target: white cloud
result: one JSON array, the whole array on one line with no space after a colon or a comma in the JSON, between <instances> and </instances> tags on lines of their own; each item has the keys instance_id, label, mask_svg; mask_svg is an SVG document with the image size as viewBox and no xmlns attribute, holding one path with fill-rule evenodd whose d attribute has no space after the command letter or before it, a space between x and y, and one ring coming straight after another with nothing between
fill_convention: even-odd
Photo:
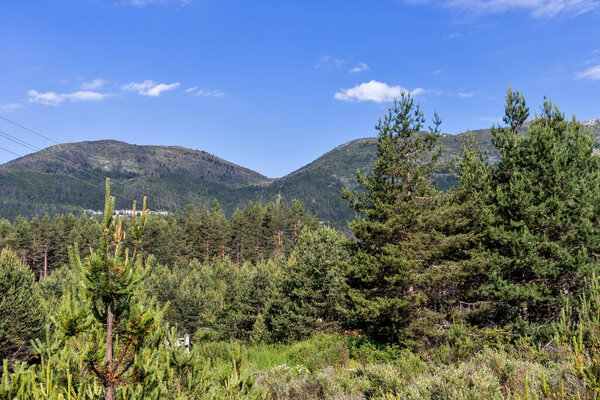
<instances>
[{"instance_id":1,"label":"white cloud","mask_svg":"<svg viewBox=\"0 0 600 400\"><path fill-rule=\"evenodd\" d=\"M224 96L224 93L218 90L210 90L200 89L194 93L194 96L208 97L212 96L216 97L220 97Z\"/></svg>"},{"instance_id":2,"label":"white cloud","mask_svg":"<svg viewBox=\"0 0 600 400\"><path fill-rule=\"evenodd\" d=\"M469 98L474 96L475 94L475 92L458 92L457 95L462 98Z\"/></svg>"},{"instance_id":3,"label":"white cloud","mask_svg":"<svg viewBox=\"0 0 600 400\"><path fill-rule=\"evenodd\" d=\"M343 101L371 101L378 102L391 101L395 98L400 97L404 93L409 93L416 96L425 92L425 90L421 88L417 88L411 91L400 86L390 86L384 83L373 80L369 82L363 83L348 89L342 89L333 95L335 99Z\"/></svg>"},{"instance_id":4,"label":"white cloud","mask_svg":"<svg viewBox=\"0 0 600 400\"><path fill-rule=\"evenodd\" d=\"M550 18L561 14L568 15L578 15L589 12L600 7L600 0L405 0L406 3L413 4L422 4L429 3L471 14L479 15L484 14L502 13L514 9L519 9L529 11L534 17L541 18Z\"/></svg>"},{"instance_id":5,"label":"white cloud","mask_svg":"<svg viewBox=\"0 0 600 400\"><path fill-rule=\"evenodd\" d=\"M356 66L349 70L350 73L356 73L368 70L370 69L368 65L367 64L363 62L359 62Z\"/></svg>"},{"instance_id":6,"label":"white cloud","mask_svg":"<svg viewBox=\"0 0 600 400\"><path fill-rule=\"evenodd\" d=\"M23 108L23 105L20 103L10 103L6 104L0 105L0 111L6 112L10 112Z\"/></svg>"},{"instance_id":7,"label":"white cloud","mask_svg":"<svg viewBox=\"0 0 600 400\"><path fill-rule=\"evenodd\" d=\"M108 83L104 79L98 78L90 82L83 83L81 86L83 90L94 90L102 87L103 86L107 84Z\"/></svg>"},{"instance_id":8,"label":"white cloud","mask_svg":"<svg viewBox=\"0 0 600 400\"><path fill-rule=\"evenodd\" d=\"M185 93L188 93L194 96L203 97L221 97L225 95L222 91L218 90L216 90L202 89L196 86L195 87L191 87L185 90Z\"/></svg>"},{"instance_id":9,"label":"white cloud","mask_svg":"<svg viewBox=\"0 0 600 400\"><path fill-rule=\"evenodd\" d=\"M323 69L340 68L344 64L345 60L337 58L335 58L327 55L320 58L315 66L315 68L319 69Z\"/></svg>"},{"instance_id":10,"label":"white cloud","mask_svg":"<svg viewBox=\"0 0 600 400\"><path fill-rule=\"evenodd\" d=\"M444 71L442 70L435 70L431 73L434 75L438 75L442 73Z\"/></svg>"},{"instance_id":11,"label":"white cloud","mask_svg":"<svg viewBox=\"0 0 600 400\"><path fill-rule=\"evenodd\" d=\"M182 5L186 5L191 3L191 0L124 0L120 2L122 3L121 4L129 5L137 7L143 7L155 4L178 3Z\"/></svg>"},{"instance_id":12,"label":"white cloud","mask_svg":"<svg viewBox=\"0 0 600 400\"><path fill-rule=\"evenodd\" d=\"M174 89L180 86L180 83L178 82L170 84L160 83L151 80L147 80L140 83L132 82L122 86L122 90L136 92L141 95L153 97L157 97L161 95L161 93Z\"/></svg>"},{"instance_id":13,"label":"white cloud","mask_svg":"<svg viewBox=\"0 0 600 400\"><path fill-rule=\"evenodd\" d=\"M41 93L33 89L28 91L29 100L27 101L34 103L38 103L46 105L57 105L66 101L73 102L80 102L101 101L110 95L91 91L79 91L71 93L58 93L50 91L49 92Z\"/></svg>"},{"instance_id":14,"label":"white cloud","mask_svg":"<svg viewBox=\"0 0 600 400\"><path fill-rule=\"evenodd\" d=\"M445 38L450 40L455 39L461 36L460 35L459 33L453 33L451 34L446 36Z\"/></svg>"},{"instance_id":15,"label":"white cloud","mask_svg":"<svg viewBox=\"0 0 600 400\"><path fill-rule=\"evenodd\" d=\"M600 80L600 64L595 66L594 66L583 71L576 73L576 79L585 79L596 80Z\"/></svg>"}]
</instances>

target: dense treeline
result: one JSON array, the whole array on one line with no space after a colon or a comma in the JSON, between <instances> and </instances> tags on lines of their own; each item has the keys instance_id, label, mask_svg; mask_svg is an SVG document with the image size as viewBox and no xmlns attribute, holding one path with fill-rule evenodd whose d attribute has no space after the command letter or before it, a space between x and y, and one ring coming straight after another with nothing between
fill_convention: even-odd
<instances>
[{"instance_id":1,"label":"dense treeline","mask_svg":"<svg viewBox=\"0 0 600 400\"><path fill-rule=\"evenodd\" d=\"M272 258L278 255L287 255L292 251L302 227L315 227L318 223L314 217L305 211L301 203L294 201L289 205L278 202L263 204L251 202L243 209L237 209L228 219L215 200L212 207L200 209L189 205L184 211L166 215L150 214L144 233L144 248L140 250L147 255L151 252L159 263L168 265L185 264L194 258L203 263L215 258L228 258L238 264ZM19 216L12 224L7 220L0 220L0 248L10 248L16 251L22 262L34 271L36 278L48 276L52 271L68 263L67 245L77 244L81 252L97 242L101 234L101 227L99 219L86 214L77 217L72 214L28 219ZM127 225L128 219L122 222Z\"/></svg>"},{"instance_id":2,"label":"dense treeline","mask_svg":"<svg viewBox=\"0 0 600 400\"><path fill-rule=\"evenodd\" d=\"M525 134L521 128L531 113L522 95L508 88L504 125L493 129L494 144L500 153L499 163L491 164L473 141L466 140L454 165L443 164L436 149L441 121L435 114L429 133L422 133L425 117L410 95L397 99L378 123L377 159L369 173L356 175L361 188L343 193L358 216L350 223L351 239L317 222L297 203L250 204L227 219L217 205L201 210L190 208L171 216L112 217L113 200L107 192L105 217L95 219L66 216L2 223L0 233L5 249L0 258L5 293L0 309L18 323L0 325L6 376L15 368L0 390L6 398L26 398L30 392L50 398L252 398L297 399L320 398L413 398L474 399L501 398L596 399L600 394L599 334L600 286L598 280L600 249L600 156L595 153L593 139L576 120L569 120L546 99ZM442 192L434 181L437 172L452 168L458 186ZM177 336L191 334L193 349L190 354L176 344ZM58 250L61 244L77 242L78 248ZM48 321L45 342L37 339ZM52 260L52 268L42 268L43 260ZM25 367L18 359L40 364Z\"/></svg>"}]
</instances>

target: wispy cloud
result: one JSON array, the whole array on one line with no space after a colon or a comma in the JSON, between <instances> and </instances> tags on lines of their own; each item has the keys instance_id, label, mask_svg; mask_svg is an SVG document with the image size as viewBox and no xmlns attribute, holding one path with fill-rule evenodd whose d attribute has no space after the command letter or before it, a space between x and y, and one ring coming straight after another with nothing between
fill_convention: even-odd
<instances>
[{"instance_id":1,"label":"wispy cloud","mask_svg":"<svg viewBox=\"0 0 600 400\"><path fill-rule=\"evenodd\" d=\"M405 0L406 3L413 4L432 4L470 14L480 15L487 14L501 13L513 10L522 10L529 11L534 17L541 18L550 18L559 15L580 15L591 11L600 7L600 0Z\"/></svg>"},{"instance_id":2,"label":"wispy cloud","mask_svg":"<svg viewBox=\"0 0 600 400\"><path fill-rule=\"evenodd\" d=\"M12 112L17 110L23 108L23 105L20 103L7 103L9 104L4 104L0 105L0 111L7 112Z\"/></svg>"},{"instance_id":3,"label":"wispy cloud","mask_svg":"<svg viewBox=\"0 0 600 400\"><path fill-rule=\"evenodd\" d=\"M442 70L437 69L439 70L435 70L431 73L434 75L438 75L442 73L444 71Z\"/></svg>"},{"instance_id":4,"label":"wispy cloud","mask_svg":"<svg viewBox=\"0 0 600 400\"><path fill-rule=\"evenodd\" d=\"M480 121L487 123L495 124L499 124L502 123L502 117L485 116L480 118Z\"/></svg>"},{"instance_id":5,"label":"wispy cloud","mask_svg":"<svg viewBox=\"0 0 600 400\"><path fill-rule=\"evenodd\" d=\"M168 84L162 83L158 83L152 80L147 80L143 82L133 82L126 84L121 87L123 91L129 91L136 92L141 95L153 97L158 97L164 92L169 91L175 89L180 86L179 82Z\"/></svg>"},{"instance_id":6,"label":"wispy cloud","mask_svg":"<svg viewBox=\"0 0 600 400\"><path fill-rule=\"evenodd\" d=\"M474 92L458 92L457 95L462 98L470 98L474 96L475 96L476 93Z\"/></svg>"},{"instance_id":7,"label":"wispy cloud","mask_svg":"<svg viewBox=\"0 0 600 400\"><path fill-rule=\"evenodd\" d=\"M67 101L68 102L84 102L101 101L110 95L92 91L78 91L70 93L57 93L52 91L41 93L33 89L28 91L28 101L32 103L37 103L55 106Z\"/></svg>"},{"instance_id":8,"label":"wispy cloud","mask_svg":"<svg viewBox=\"0 0 600 400\"><path fill-rule=\"evenodd\" d=\"M404 93L409 93L413 95L418 95L423 93L426 91L421 88L417 88L411 91L401 86L391 86L385 83L372 80L369 82L363 83L351 88L341 90L334 94L335 99L343 101L364 101L383 102L392 101L394 98L399 97Z\"/></svg>"},{"instance_id":9,"label":"wispy cloud","mask_svg":"<svg viewBox=\"0 0 600 400\"><path fill-rule=\"evenodd\" d=\"M165 4L170 3L184 5L190 4L192 0L121 0L120 4L128 5L138 7L144 7L155 4Z\"/></svg>"},{"instance_id":10,"label":"wispy cloud","mask_svg":"<svg viewBox=\"0 0 600 400\"><path fill-rule=\"evenodd\" d=\"M99 78L97 78L90 82L86 82L81 85L81 88L85 90L94 90L102 87L108 83L108 82L103 79Z\"/></svg>"},{"instance_id":11,"label":"wispy cloud","mask_svg":"<svg viewBox=\"0 0 600 400\"><path fill-rule=\"evenodd\" d=\"M356 73L365 71L370 69L368 65L367 64L363 62L359 62L357 65L349 70L350 73Z\"/></svg>"},{"instance_id":12,"label":"wispy cloud","mask_svg":"<svg viewBox=\"0 0 600 400\"><path fill-rule=\"evenodd\" d=\"M324 69L341 68L345 61L346 60L344 60L327 55L320 58L315 65L315 68L320 69Z\"/></svg>"},{"instance_id":13,"label":"wispy cloud","mask_svg":"<svg viewBox=\"0 0 600 400\"><path fill-rule=\"evenodd\" d=\"M460 37L460 34L455 32L455 33L450 34L444 37L446 39L452 40L457 38Z\"/></svg>"},{"instance_id":14,"label":"wispy cloud","mask_svg":"<svg viewBox=\"0 0 600 400\"><path fill-rule=\"evenodd\" d=\"M196 86L192 87L185 90L185 93L188 93L194 96L205 97L220 97L224 96L224 92L223 92L219 90L214 90L202 89Z\"/></svg>"},{"instance_id":15,"label":"wispy cloud","mask_svg":"<svg viewBox=\"0 0 600 400\"><path fill-rule=\"evenodd\" d=\"M595 66L594 66L587 69L583 71L579 72L576 73L575 78L579 79L600 80L600 64Z\"/></svg>"}]
</instances>

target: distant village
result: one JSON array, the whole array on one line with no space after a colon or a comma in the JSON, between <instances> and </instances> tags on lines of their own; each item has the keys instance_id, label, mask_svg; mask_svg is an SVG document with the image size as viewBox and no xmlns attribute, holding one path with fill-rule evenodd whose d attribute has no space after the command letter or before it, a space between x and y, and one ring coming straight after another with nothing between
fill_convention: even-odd
<instances>
[{"instance_id":1,"label":"distant village","mask_svg":"<svg viewBox=\"0 0 600 400\"><path fill-rule=\"evenodd\" d=\"M122 209L120 210L114 210L113 215L126 216L133 216L133 210L129 209ZM98 215L102 215L104 211L95 210L89 209L84 209L84 213L89 214L94 216ZM167 211L159 210L156 211L148 210L148 214L153 215L166 215L171 214ZM136 210L136 215L141 215L141 210Z\"/></svg>"}]
</instances>

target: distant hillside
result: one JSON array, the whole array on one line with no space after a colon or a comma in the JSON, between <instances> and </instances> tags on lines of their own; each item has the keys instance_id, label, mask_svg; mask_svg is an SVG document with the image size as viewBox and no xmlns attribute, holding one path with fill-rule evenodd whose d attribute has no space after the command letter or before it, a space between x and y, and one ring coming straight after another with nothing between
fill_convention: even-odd
<instances>
[{"instance_id":1,"label":"distant hillside","mask_svg":"<svg viewBox=\"0 0 600 400\"><path fill-rule=\"evenodd\" d=\"M234 187L252 185L267 184L270 180L261 174L226 161L204 151L199 151L177 146L140 146L114 140L103 140L98 141L58 144L0 166L0 172L9 171L31 171L43 173L74 173L83 168L89 168L105 174L126 178L145 176L159 176L163 174L177 174Z\"/></svg>"},{"instance_id":2,"label":"distant hillside","mask_svg":"<svg viewBox=\"0 0 600 400\"><path fill-rule=\"evenodd\" d=\"M275 193L279 193L285 198L296 198L302 200L308 208L323 220L335 226L344 228L347 221L354 218L354 211L349 208L346 201L340 194L343 188L354 190L358 184L356 180L356 171L366 172L370 170L371 164L376 159L376 138L366 138L351 141L341 145L320 157L311 163L284 177L273 181L265 190L270 198ZM492 144L492 135L490 129L479 129L456 135L443 134L440 138L439 143L443 150L442 155L442 162L448 162L460 156L461 143L465 136L469 135L477 141L482 151L486 151L490 162L497 162L499 158L499 153ZM600 147L600 120L593 120L583 123L595 137L596 147ZM438 186L442 189L446 189L455 182L449 174L440 174L437 178Z\"/></svg>"},{"instance_id":3,"label":"distant hillside","mask_svg":"<svg viewBox=\"0 0 600 400\"><path fill-rule=\"evenodd\" d=\"M354 211L349 208L346 201L340 194L343 188L352 190L357 188L356 173L358 169L364 173L370 171L372 162L376 159L377 138L366 138L352 141L337 147L306 166L280 179L273 181L267 190L272 193L275 189L286 198L295 198L304 199L306 206L323 220L337 226L345 227L345 222L354 218ZM443 149L442 162L448 162L460 154L461 141L465 134L457 135L445 135L440 138L439 142ZM488 150L490 159L494 162L498 156L491 143L491 134L488 129L469 132L478 142L482 148ZM447 174L442 174L437 177L439 187L446 190L452 183L452 178Z\"/></svg>"},{"instance_id":4,"label":"distant hillside","mask_svg":"<svg viewBox=\"0 0 600 400\"><path fill-rule=\"evenodd\" d=\"M256 172L239 166L202 151L173 146L139 146L113 140L59 144L12 161L0 166L0 184L2 188L0 195L0 216L7 218L23 215L78 211L84 208L97 209L102 207L104 177L109 176L113 181L113 190L117 197L117 208L131 207L131 199L141 200L143 194L149 196L153 209L177 210L188 204L209 205L216 197L228 211L245 204L261 186L268 185L271 180Z\"/></svg>"},{"instance_id":5,"label":"distant hillside","mask_svg":"<svg viewBox=\"0 0 600 400\"><path fill-rule=\"evenodd\" d=\"M367 172L376 156L376 138L367 138L352 141L339 146L298 170L282 178L270 179L258 173L231 163L205 152L171 146L138 146L112 140L60 144L12 161L0 166L0 217L12 219L19 215L27 216L80 211L85 208L98 209L102 207L104 176L112 177L113 191L117 196L117 208L131 207L131 199L141 200L142 195L148 195L151 209L178 210L189 204L208 206L216 198L228 214L250 201L271 201L279 197L288 202L297 198L323 221L343 229L354 214L340 194L343 188L356 189L356 170ZM477 130L457 135L442 135L439 142L443 149L443 161L449 161L459 155L461 142L466 134L471 135L487 153L491 162L497 162L498 153L492 144L492 136L489 130ZM595 137L597 148L600 143L600 119L583 123ZM450 176L442 174L437 177L439 187L444 189L453 183Z\"/></svg>"}]
</instances>

